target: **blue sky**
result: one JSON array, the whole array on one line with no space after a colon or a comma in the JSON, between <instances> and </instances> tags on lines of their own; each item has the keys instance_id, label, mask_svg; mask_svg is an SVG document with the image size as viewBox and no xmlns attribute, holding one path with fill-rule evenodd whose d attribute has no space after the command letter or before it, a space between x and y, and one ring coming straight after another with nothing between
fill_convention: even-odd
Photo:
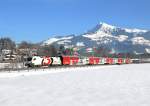
<instances>
[{"instance_id":1,"label":"blue sky","mask_svg":"<svg viewBox=\"0 0 150 106\"><path fill-rule=\"evenodd\" d=\"M100 22L104 22L121 27L133 28L150 29L150 0L0 0L0 36L3 37L9 37L13 39L14 41L19 42L23 40L25 40L31 42L38 42L46 39L52 36L59 35L64 36L62 35L75 34L77 35L83 33L92 28L97 24Z\"/></svg>"}]
</instances>

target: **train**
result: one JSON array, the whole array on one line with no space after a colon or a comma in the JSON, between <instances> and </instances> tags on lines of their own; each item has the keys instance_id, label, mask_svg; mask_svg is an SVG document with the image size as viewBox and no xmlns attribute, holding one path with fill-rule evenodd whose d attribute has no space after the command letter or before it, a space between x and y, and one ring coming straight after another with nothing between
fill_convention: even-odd
<instances>
[{"instance_id":1,"label":"train","mask_svg":"<svg viewBox=\"0 0 150 106\"><path fill-rule=\"evenodd\" d=\"M87 57L77 56L60 56L56 57L44 56L35 56L31 57L25 65L28 67L37 67L48 66L46 67L55 66L60 66L65 65L63 66L70 65L72 66L73 64L74 66L79 65L93 65L108 64L112 65L115 64L121 65L122 64L128 64L132 63L132 60L129 58L119 58L103 57L97 57L91 56Z\"/></svg>"}]
</instances>

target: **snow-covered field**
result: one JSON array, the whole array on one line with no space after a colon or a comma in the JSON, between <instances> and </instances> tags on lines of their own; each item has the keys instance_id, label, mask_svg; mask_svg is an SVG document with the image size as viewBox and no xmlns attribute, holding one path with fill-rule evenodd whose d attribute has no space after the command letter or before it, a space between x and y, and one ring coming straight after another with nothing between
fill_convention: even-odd
<instances>
[{"instance_id":1,"label":"snow-covered field","mask_svg":"<svg viewBox=\"0 0 150 106\"><path fill-rule=\"evenodd\" d=\"M75 68L55 69L48 70L47 68L45 71L41 70L36 71L12 72L11 73L5 72L0 72L0 106L150 106L150 64L132 64L128 65L124 65L102 66Z\"/></svg>"}]
</instances>

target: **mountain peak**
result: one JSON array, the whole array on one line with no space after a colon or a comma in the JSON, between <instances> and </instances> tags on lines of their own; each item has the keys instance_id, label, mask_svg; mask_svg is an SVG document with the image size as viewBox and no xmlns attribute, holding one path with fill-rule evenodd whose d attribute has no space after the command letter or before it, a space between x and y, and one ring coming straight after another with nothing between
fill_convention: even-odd
<instances>
[{"instance_id":1,"label":"mountain peak","mask_svg":"<svg viewBox=\"0 0 150 106\"><path fill-rule=\"evenodd\" d=\"M132 33L139 34L148 32L148 30L144 30L135 28L134 29L132 28L128 29L130 28L124 28L118 27L108 24L104 22L100 22L96 27L96 31L94 32L105 31L103 32L108 32L117 31L115 30L119 29L123 30L128 33Z\"/></svg>"},{"instance_id":2,"label":"mountain peak","mask_svg":"<svg viewBox=\"0 0 150 106\"><path fill-rule=\"evenodd\" d=\"M90 30L87 31L87 33L93 33L101 31L106 32L110 32L117 28L118 27L116 27L112 25L110 25L104 22L100 22L100 23L95 26L95 27Z\"/></svg>"},{"instance_id":3,"label":"mountain peak","mask_svg":"<svg viewBox=\"0 0 150 106\"><path fill-rule=\"evenodd\" d=\"M104 28L108 29L112 29L117 28L115 26L111 25L108 24L104 22L100 22L100 24L99 25Z\"/></svg>"}]
</instances>

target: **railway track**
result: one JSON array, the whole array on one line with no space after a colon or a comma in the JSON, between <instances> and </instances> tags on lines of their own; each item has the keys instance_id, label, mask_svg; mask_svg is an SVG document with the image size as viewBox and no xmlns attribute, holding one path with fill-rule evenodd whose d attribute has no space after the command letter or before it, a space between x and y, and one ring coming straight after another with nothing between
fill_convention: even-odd
<instances>
[{"instance_id":1,"label":"railway track","mask_svg":"<svg viewBox=\"0 0 150 106\"><path fill-rule=\"evenodd\" d=\"M53 69L62 69L63 67L63 69L67 68L65 69L70 68L74 68L85 67L89 67L102 66L110 66L110 64L105 65L107 64L103 65L105 64L100 64L98 65L75 65L69 66L71 65L60 66L56 66L42 67L34 67L30 68L26 67L22 68L4 68L0 69L0 72L14 72L19 71L17 72L26 71L34 71L43 70L44 71L48 69L50 70ZM114 65L116 65L115 63Z\"/></svg>"}]
</instances>

